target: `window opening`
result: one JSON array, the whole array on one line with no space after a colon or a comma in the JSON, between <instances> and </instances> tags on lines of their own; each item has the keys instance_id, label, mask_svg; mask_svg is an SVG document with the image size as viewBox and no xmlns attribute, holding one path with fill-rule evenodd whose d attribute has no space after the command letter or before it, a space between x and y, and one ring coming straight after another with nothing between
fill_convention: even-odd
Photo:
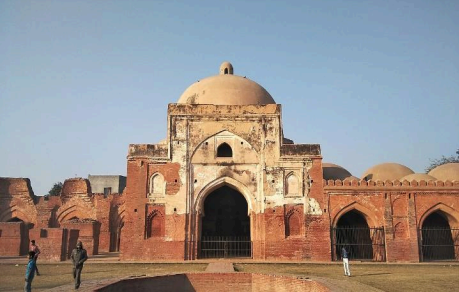
<instances>
[{"instance_id":1,"label":"window opening","mask_svg":"<svg viewBox=\"0 0 459 292\"><path fill-rule=\"evenodd\" d=\"M112 188L111 187L108 187L104 188L104 196L106 197L110 195L111 195Z\"/></svg>"},{"instance_id":2,"label":"window opening","mask_svg":"<svg viewBox=\"0 0 459 292\"><path fill-rule=\"evenodd\" d=\"M231 147L226 143L222 143L217 149L217 157L231 157L233 156Z\"/></svg>"}]
</instances>

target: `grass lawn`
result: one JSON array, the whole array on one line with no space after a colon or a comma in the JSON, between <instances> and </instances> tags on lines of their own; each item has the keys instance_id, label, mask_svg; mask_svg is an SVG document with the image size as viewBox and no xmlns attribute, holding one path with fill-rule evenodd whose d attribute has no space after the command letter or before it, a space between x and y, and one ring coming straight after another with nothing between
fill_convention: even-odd
<instances>
[{"instance_id":1,"label":"grass lawn","mask_svg":"<svg viewBox=\"0 0 459 292\"><path fill-rule=\"evenodd\" d=\"M351 263L352 278L344 277L341 264L315 264L311 263L289 264L274 264L236 263L235 267L237 271L307 277L318 279L331 286L341 291L369 291L368 286L385 291L459 291L459 264L397 264ZM185 263L161 264L149 263L145 264L135 263L94 263L88 262L83 269L82 282L91 280L113 278L121 278L129 276L154 275L172 273L203 272L207 265L203 263ZM73 283L72 273L72 265L68 262L63 263L39 263L41 276L35 278L32 286L34 291L41 291L52 288ZM22 262L20 265L0 263L0 291L23 291L25 266Z\"/></svg>"}]
</instances>

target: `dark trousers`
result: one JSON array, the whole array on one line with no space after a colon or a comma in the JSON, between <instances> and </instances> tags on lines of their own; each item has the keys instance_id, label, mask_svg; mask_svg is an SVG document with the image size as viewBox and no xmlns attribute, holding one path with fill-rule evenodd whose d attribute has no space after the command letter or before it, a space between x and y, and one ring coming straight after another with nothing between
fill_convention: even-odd
<instances>
[{"instance_id":1,"label":"dark trousers","mask_svg":"<svg viewBox=\"0 0 459 292\"><path fill-rule=\"evenodd\" d=\"M83 265L78 265L73 268L73 276L75 280L75 288L79 288L81 281L81 274L83 267Z\"/></svg>"}]
</instances>

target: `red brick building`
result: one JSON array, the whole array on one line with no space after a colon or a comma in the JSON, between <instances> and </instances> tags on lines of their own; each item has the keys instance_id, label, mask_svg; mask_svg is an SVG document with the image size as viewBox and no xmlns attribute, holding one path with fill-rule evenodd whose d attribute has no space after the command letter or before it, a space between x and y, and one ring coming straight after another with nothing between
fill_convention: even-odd
<instances>
[{"instance_id":1,"label":"red brick building","mask_svg":"<svg viewBox=\"0 0 459 292\"><path fill-rule=\"evenodd\" d=\"M262 86L244 77L234 75L232 64L225 62L220 66L220 74L200 80L186 89L176 104L169 104L167 138L157 144L134 144L129 146L127 161L127 184L123 194L94 194L87 179L68 179L59 197L41 198L34 196L29 179L0 178L0 255L17 255L26 253L29 239L36 239L44 251L43 256L51 260L65 260L77 240L82 240L90 254L119 250L122 260L191 260L200 258L245 257L261 260L280 259L326 261L339 259L342 245L349 250L351 258L375 261L402 261L459 260L459 163L443 165L426 174L415 174L410 168L394 163L386 163L370 168L359 180L340 166L323 162L319 144L296 144L283 136L281 107Z\"/></svg>"}]
</instances>

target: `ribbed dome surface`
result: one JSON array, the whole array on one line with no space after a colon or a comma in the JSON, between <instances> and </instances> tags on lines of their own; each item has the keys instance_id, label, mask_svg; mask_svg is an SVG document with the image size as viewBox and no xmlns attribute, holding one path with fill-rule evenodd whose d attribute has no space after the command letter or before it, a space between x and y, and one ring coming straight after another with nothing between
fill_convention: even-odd
<instances>
[{"instance_id":1,"label":"ribbed dome surface","mask_svg":"<svg viewBox=\"0 0 459 292\"><path fill-rule=\"evenodd\" d=\"M233 75L233 67L229 62L224 62L220 67L220 74L203 79L193 84L186 89L178 101L178 103L195 104L233 105L252 105L275 104L275 102L271 95L260 85L257 83L244 77Z\"/></svg>"}]
</instances>

